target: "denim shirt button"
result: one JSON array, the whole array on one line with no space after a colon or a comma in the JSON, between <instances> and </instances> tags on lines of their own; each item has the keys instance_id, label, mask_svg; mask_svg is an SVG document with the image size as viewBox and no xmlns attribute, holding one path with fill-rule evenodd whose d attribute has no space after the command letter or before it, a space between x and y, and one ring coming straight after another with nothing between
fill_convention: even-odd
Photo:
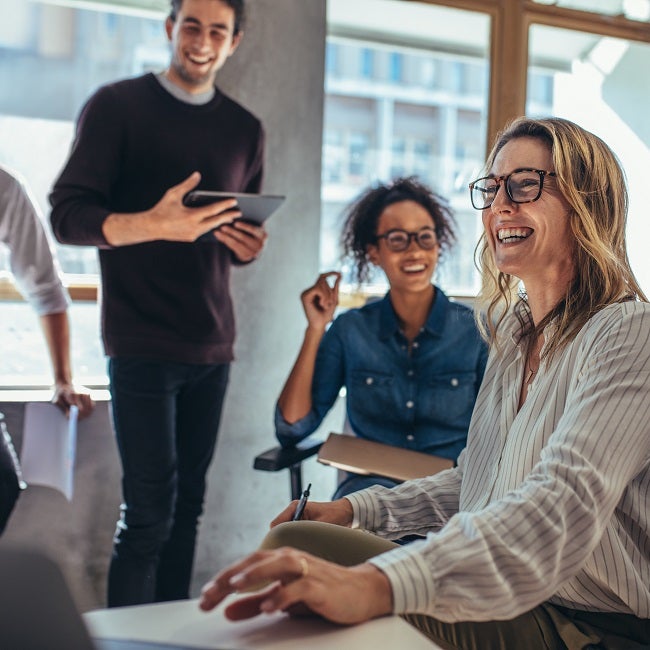
<instances>
[{"instance_id":1,"label":"denim shirt button","mask_svg":"<svg viewBox=\"0 0 650 650\"><path fill-rule=\"evenodd\" d=\"M406 437L409 442L412 442L414 439L415 438L413 434L408 434Z\"/></svg>"},{"instance_id":2,"label":"denim shirt button","mask_svg":"<svg viewBox=\"0 0 650 650\"><path fill-rule=\"evenodd\" d=\"M365 381L366 385L372 385L374 380L373 379L372 377L367 377Z\"/></svg>"},{"instance_id":3,"label":"denim shirt button","mask_svg":"<svg viewBox=\"0 0 650 650\"><path fill-rule=\"evenodd\" d=\"M411 400L410 400L406 402L406 407L410 409L413 408L414 404L415 403Z\"/></svg>"},{"instance_id":4,"label":"denim shirt button","mask_svg":"<svg viewBox=\"0 0 650 650\"><path fill-rule=\"evenodd\" d=\"M412 347L414 348L418 348L419 346L418 342L416 340L414 343L413 341Z\"/></svg>"},{"instance_id":5,"label":"denim shirt button","mask_svg":"<svg viewBox=\"0 0 650 650\"><path fill-rule=\"evenodd\" d=\"M457 387L459 385L459 381L456 377L452 378L450 382L453 387Z\"/></svg>"},{"instance_id":6,"label":"denim shirt button","mask_svg":"<svg viewBox=\"0 0 650 650\"><path fill-rule=\"evenodd\" d=\"M414 375L414 371L412 370L408 370L407 372L407 376L412 377Z\"/></svg>"}]
</instances>

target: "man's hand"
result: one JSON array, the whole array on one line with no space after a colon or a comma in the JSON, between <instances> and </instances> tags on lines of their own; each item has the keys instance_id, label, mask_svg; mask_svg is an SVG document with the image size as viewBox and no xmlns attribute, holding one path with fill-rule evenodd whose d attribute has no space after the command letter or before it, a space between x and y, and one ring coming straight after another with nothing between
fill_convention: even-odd
<instances>
[{"instance_id":1,"label":"man's hand","mask_svg":"<svg viewBox=\"0 0 650 650\"><path fill-rule=\"evenodd\" d=\"M237 220L229 224L221 227L213 233L216 239L229 248L240 262L250 262L257 258L264 246L268 235L265 230L261 227L253 225L241 220Z\"/></svg>"},{"instance_id":2,"label":"man's hand","mask_svg":"<svg viewBox=\"0 0 650 650\"><path fill-rule=\"evenodd\" d=\"M55 384L55 391L51 401L60 408L68 415L71 406L77 406L79 419L86 417L94 410L94 403L88 391L82 387L74 387L72 384L66 383Z\"/></svg>"},{"instance_id":3,"label":"man's hand","mask_svg":"<svg viewBox=\"0 0 650 650\"><path fill-rule=\"evenodd\" d=\"M122 246L158 240L185 242L192 242L202 235L241 216L235 199L226 199L209 205L198 207L188 207L183 204L183 197L198 185L201 175L195 172L182 182L168 189L160 200L151 209L136 213L114 213L109 215L103 223L103 232L108 243L113 246Z\"/></svg>"},{"instance_id":4,"label":"man's hand","mask_svg":"<svg viewBox=\"0 0 650 650\"><path fill-rule=\"evenodd\" d=\"M314 613L334 622L344 624L353 624L391 613L392 609L392 589L386 576L374 566L366 563L348 568L321 559L299 550L285 547L277 549L257 552L221 572L210 582L203 587L199 605L205 612L213 609L229 594L260 589L260 585L271 585L262 591L242 598L230 604L225 610L226 617L232 620L248 619L262 613L284 611L294 615Z\"/></svg>"}]
</instances>

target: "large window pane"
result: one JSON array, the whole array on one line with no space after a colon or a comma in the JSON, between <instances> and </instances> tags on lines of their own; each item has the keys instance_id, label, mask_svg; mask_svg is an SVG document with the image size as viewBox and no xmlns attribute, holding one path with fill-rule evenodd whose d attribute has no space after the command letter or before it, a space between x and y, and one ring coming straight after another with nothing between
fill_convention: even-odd
<instances>
[{"instance_id":1,"label":"large window pane","mask_svg":"<svg viewBox=\"0 0 650 650\"><path fill-rule=\"evenodd\" d=\"M28 304L21 302L0 302L0 388L10 388L49 385L52 380L48 353L38 318ZM72 338L71 358L75 380L88 386L102 386L107 383L106 364L99 335L99 317L97 305L93 303L75 303L69 313L71 322Z\"/></svg>"},{"instance_id":2,"label":"large window pane","mask_svg":"<svg viewBox=\"0 0 650 650\"><path fill-rule=\"evenodd\" d=\"M3 0L3 19L0 23L0 75L4 92L0 93L0 162L19 172L29 184L47 222L48 209L47 194L67 155L73 134L74 121L85 99L101 84L152 69L163 69L168 59L168 48L161 19L169 5L166 0L120 0L112 11L108 2L40 2L29 0ZM37 317L25 302L1 302L0 307L0 386L50 383L49 359ZM71 307L73 371L78 381L90 384L105 383L105 364L99 336L98 307L93 303L76 303ZM97 261L95 248L57 246L60 261L68 282L77 282L76 274L97 276ZM0 246L0 276L9 270L7 251Z\"/></svg>"},{"instance_id":3,"label":"large window pane","mask_svg":"<svg viewBox=\"0 0 650 650\"><path fill-rule=\"evenodd\" d=\"M646 72L650 67L650 45L543 26L532 26L530 34L530 50L529 93L527 109L528 114L550 113L573 120L598 135L614 149L626 172L630 194L628 229L628 247L632 267L646 294L650 291L650 263L647 253L647 243L650 238L650 222L647 217L648 210L644 192L648 184L648 171L650 167L650 128L647 117L650 100L650 86L647 82ZM537 100L539 94L530 92L530 83L536 83L543 78L547 78L551 104L545 111Z\"/></svg>"},{"instance_id":4,"label":"large window pane","mask_svg":"<svg viewBox=\"0 0 650 650\"><path fill-rule=\"evenodd\" d=\"M97 3L97 10L87 10L32 0L2 0L10 6L3 11L6 19L0 22L0 74L4 88L12 91L0 93L0 162L24 175L45 215L48 210L47 194L68 153L73 132L74 121L84 101L101 84L152 69L163 69L168 59L168 47L160 16L152 18L151 11L139 16L133 9L124 14L127 1L120 2L113 12L108 3ZM57 246L62 267L65 273L97 274L96 250L77 247ZM153 8L156 0L141 0L130 4ZM0 263L6 265L6 254ZM87 7L93 3L77 3Z\"/></svg>"},{"instance_id":5,"label":"large window pane","mask_svg":"<svg viewBox=\"0 0 650 650\"><path fill-rule=\"evenodd\" d=\"M473 294L478 286L473 263L473 252L480 230L478 214L469 207L467 184L481 167L484 158L488 88L488 65L487 61L489 20L485 15L430 5L390 0L329 0L326 75L326 99L323 156L321 263L323 269L339 268L339 238L342 209L370 184L402 176L415 175L452 201L457 216L459 241L450 258L440 265L437 280L449 293ZM385 287L382 274L377 274L378 286L368 287L369 291L382 291Z\"/></svg>"}]
</instances>

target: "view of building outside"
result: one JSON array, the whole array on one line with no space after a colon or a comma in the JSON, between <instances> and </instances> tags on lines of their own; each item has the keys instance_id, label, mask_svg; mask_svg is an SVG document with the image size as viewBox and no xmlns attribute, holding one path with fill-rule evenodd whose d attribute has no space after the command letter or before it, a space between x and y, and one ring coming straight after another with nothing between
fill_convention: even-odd
<instances>
[{"instance_id":1,"label":"view of building outside","mask_svg":"<svg viewBox=\"0 0 650 650\"><path fill-rule=\"evenodd\" d=\"M647 108L650 104L650 87L646 72L650 67L650 45L612 38L585 34L569 30L536 25L530 29L529 75L529 91L526 111L528 115L548 114L548 109L537 102L537 90L530 87L536 80L534 72L536 62L543 63L554 74L544 77L544 84L550 83L553 97L550 113L573 120L602 138L616 153L626 173L629 192L629 206L627 230L628 252L632 268L646 294L650 294L650 263L647 252L647 243L650 239L650 224L645 189L650 161L650 125L647 118ZM646 3L646 20L650 18L650 3Z\"/></svg>"},{"instance_id":2,"label":"view of building outside","mask_svg":"<svg viewBox=\"0 0 650 650\"><path fill-rule=\"evenodd\" d=\"M327 40L325 120L323 138L321 269L340 269L338 241L342 211L368 184L414 174L451 202L457 221L458 244L438 272L436 280L450 295L471 296L479 288L473 253L481 230L480 214L469 205L467 184L481 173L487 144L485 140L490 72L488 62L490 17L446 7L393 0L328 0L329 35ZM170 57L160 15L126 14L100 3L94 11L29 0L6 0L13 20L0 22L0 76L11 91L0 94L0 162L23 175L47 216L49 190L67 155L73 135L74 122L86 98L101 84L149 70L162 70ZM649 234L642 193L650 160L650 131L644 114L650 102L650 87L638 77L649 66L650 46L542 26L531 26L527 110L528 115L558 114L575 120L600 135L613 146L625 166L632 191L630 224L632 264L647 292L650 288L650 264L641 248ZM0 385L23 384L44 373L46 352L35 316L24 302L0 302ZM95 303L75 303L71 310L75 375L93 383L105 381L105 364L99 338L98 309ZM72 283L80 275L97 277L96 250L88 248L56 246L62 266ZM8 273L8 256L0 246L0 275ZM363 289L375 293L386 289L378 282Z\"/></svg>"},{"instance_id":3,"label":"view of building outside","mask_svg":"<svg viewBox=\"0 0 650 650\"><path fill-rule=\"evenodd\" d=\"M326 91L323 146L321 269L341 269L339 239L344 209L370 185L404 176L415 176L451 202L457 221L457 243L449 256L441 261L434 280L449 294L471 296L478 290L478 277L472 260L480 232L480 216L470 205L467 184L479 174L484 161L489 79L488 51L490 22L488 16L444 7L387 0L358 0L353 10L344 0L328 1L329 31L326 53ZM384 275L377 272L376 281L363 288L374 294L386 290ZM343 267L345 289L356 291L350 269Z\"/></svg>"},{"instance_id":4,"label":"view of building outside","mask_svg":"<svg viewBox=\"0 0 650 650\"><path fill-rule=\"evenodd\" d=\"M97 5L101 10L86 10L25 0L3 0L4 15L12 19L0 21L0 77L3 81L3 91L0 95L0 163L21 174L37 201L49 230L47 195L67 156L73 137L75 120L84 102L95 89L102 84L149 70L162 70L168 61L168 46L160 15L148 17L109 11L106 5ZM37 318L25 302L0 302L0 386L42 385L50 380L47 351ZM72 333L72 358L75 378L79 381L94 385L106 383L106 366L99 335L99 316L97 303L75 302L70 310ZM68 282L75 282L80 275L96 279L98 271L97 254L94 248L63 246L56 244L57 253ZM0 275L9 273L8 252L0 245Z\"/></svg>"},{"instance_id":5,"label":"view of building outside","mask_svg":"<svg viewBox=\"0 0 650 650\"><path fill-rule=\"evenodd\" d=\"M347 204L369 185L379 181L386 182L401 176L415 176L451 201L456 213L458 242L448 259L441 264L439 281L452 293L470 295L476 291L476 273L472 263L473 251L480 232L478 216L469 203L467 185L480 170L485 153L485 131L488 67L485 60L413 49L391 47L378 43L331 37L327 45L325 122L323 152L321 263L323 268L340 268L338 238L341 228L341 214Z\"/></svg>"},{"instance_id":6,"label":"view of building outside","mask_svg":"<svg viewBox=\"0 0 650 650\"><path fill-rule=\"evenodd\" d=\"M12 20L0 21L0 76L6 91L0 94L0 163L20 173L27 182L45 215L48 209L47 195L67 156L72 140L75 120L84 102L94 90L102 84L149 70L162 70L168 60L168 46L160 17L147 18L102 10L84 10L23 0L2 0L11 5L5 12ZM64 272L71 274L97 274L98 269L95 249L56 245ZM0 258L0 271L6 267L6 251Z\"/></svg>"}]
</instances>

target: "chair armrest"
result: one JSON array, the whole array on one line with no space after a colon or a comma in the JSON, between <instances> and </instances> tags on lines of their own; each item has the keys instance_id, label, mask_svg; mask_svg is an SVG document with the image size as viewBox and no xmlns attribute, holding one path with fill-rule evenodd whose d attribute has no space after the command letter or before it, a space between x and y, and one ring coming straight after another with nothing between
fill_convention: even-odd
<instances>
[{"instance_id":1,"label":"chair armrest","mask_svg":"<svg viewBox=\"0 0 650 650\"><path fill-rule=\"evenodd\" d=\"M279 446L269 449L255 457L253 467L258 470L269 471L278 471L284 469L289 468L318 453L324 441L302 441L292 448L284 448Z\"/></svg>"}]
</instances>

